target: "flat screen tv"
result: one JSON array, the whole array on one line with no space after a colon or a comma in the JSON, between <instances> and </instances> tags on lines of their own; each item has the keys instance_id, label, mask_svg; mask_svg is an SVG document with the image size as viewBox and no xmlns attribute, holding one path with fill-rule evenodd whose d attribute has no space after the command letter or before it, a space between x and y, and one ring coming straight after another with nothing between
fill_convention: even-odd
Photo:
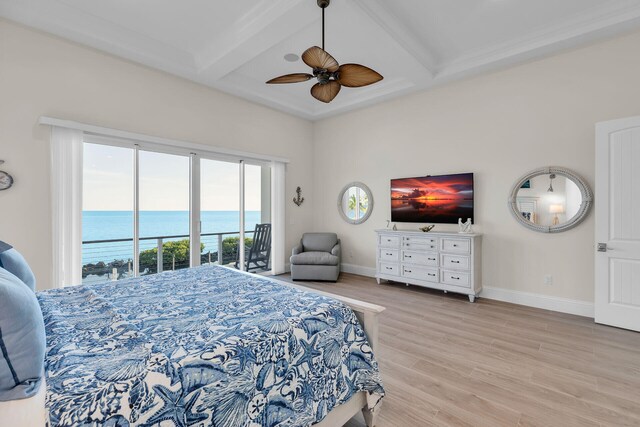
<instances>
[{"instance_id":1,"label":"flat screen tv","mask_svg":"<svg viewBox=\"0 0 640 427\"><path fill-rule=\"evenodd\" d=\"M473 173L395 179L391 179L391 214L392 222L431 223L451 224L458 223L458 219L462 218L463 222L470 218L474 223L474 188Z\"/></svg>"}]
</instances>

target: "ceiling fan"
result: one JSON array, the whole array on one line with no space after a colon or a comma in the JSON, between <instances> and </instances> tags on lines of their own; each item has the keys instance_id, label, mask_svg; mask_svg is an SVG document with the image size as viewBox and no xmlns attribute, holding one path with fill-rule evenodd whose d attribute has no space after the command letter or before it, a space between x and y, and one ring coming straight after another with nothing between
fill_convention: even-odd
<instances>
[{"instance_id":1,"label":"ceiling fan","mask_svg":"<svg viewBox=\"0 0 640 427\"><path fill-rule=\"evenodd\" d=\"M324 50L325 30L325 9L330 5L330 0L317 0L317 4L322 10L322 48L314 46L306 50L302 55L303 62L313 69L312 74L306 73L297 73L280 76L265 82L269 84L283 84L305 82L315 77L319 81L311 89L311 95L318 100L327 103L331 102L338 94L342 86L354 88L365 86L381 81L384 77L368 67L357 64L345 64L340 66L332 56Z\"/></svg>"}]
</instances>

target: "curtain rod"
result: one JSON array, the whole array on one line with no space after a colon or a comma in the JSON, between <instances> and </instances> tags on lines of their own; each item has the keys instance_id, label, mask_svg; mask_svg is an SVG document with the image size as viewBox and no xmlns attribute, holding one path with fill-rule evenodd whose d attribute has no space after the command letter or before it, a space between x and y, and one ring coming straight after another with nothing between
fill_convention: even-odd
<instances>
[{"instance_id":1,"label":"curtain rod","mask_svg":"<svg viewBox=\"0 0 640 427\"><path fill-rule=\"evenodd\" d=\"M61 119L45 116L40 116L38 123L41 125L47 125L79 130L88 133L102 136L113 137L173 147L177 147L210 154L221 154L239 157L249 160L270 161L285 163L290 163L289 159L285 158L241 151L221 147L166 138L109 128L68 120Z\"/></svg>"}]
</instances>

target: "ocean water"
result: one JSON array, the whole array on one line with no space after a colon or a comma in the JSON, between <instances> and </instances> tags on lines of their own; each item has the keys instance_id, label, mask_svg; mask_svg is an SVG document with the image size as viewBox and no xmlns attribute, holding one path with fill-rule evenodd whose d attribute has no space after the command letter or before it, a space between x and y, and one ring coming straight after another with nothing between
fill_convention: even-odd
<instances>
[{"instance_id":1,"label":"ocean water","mask_svg":"<svg viewBox=\"0 0 640 427\"><path fill-rule=\"evenodd\" d=\"M83 237L83 242L99 240L125 239L133 237L133 211L83 211L82 225ZM141 240L147 237L172 236L189 236L189 211L140 211L140 249L144 250L157 246L157 239ZM133 243L129 242L114 242L90 244L83 244L83 264L94 263L101 261L108 262L118 259L131 259L133 252ZM201 216L201 224L202 234L210 233L231 232L237 233L239 229L239 211L202 211ZM256 224L261 223L261 213L257 211L246 211L245 216L245 231L254 230ZM202 236L202 242L205 246L203 253L217 250L217 236ZM165 241L185 239L184 238L165 239Z\"/></svg>"}]
</instances>

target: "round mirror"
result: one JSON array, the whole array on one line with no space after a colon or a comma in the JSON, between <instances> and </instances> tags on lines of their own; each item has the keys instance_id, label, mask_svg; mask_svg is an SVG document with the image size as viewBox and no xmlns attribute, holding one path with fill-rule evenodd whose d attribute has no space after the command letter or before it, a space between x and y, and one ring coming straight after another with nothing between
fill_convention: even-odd
<instances>
[{"instance_id":1,"label":"round mirror","mask_svg":"<svg viewBox=\"0 0 640 427\"><path fill-rule=\"evenodd\" d=\"M338 199L338 210L345 221L352 224L360 224L366 221L371 214L373 207L373 197L371 191L365 184L358 182L354 182L345 186L340 193Z\"/></svg>"},{"instance_id":2,"label":"round mirror","mask_svg":"<svg viewBox=\"0 0 640 427\"><path fill-rule=\"evenodd\" d=\"M565 231L578 225L588 214L592 204L592 192L587 183L578 175L567 169L556 167L548 167L533 171L519 179L513 187L509 201L512 213L519 222L528 228L540 232L549 233Z\"/></svg>"}]
</instances>

